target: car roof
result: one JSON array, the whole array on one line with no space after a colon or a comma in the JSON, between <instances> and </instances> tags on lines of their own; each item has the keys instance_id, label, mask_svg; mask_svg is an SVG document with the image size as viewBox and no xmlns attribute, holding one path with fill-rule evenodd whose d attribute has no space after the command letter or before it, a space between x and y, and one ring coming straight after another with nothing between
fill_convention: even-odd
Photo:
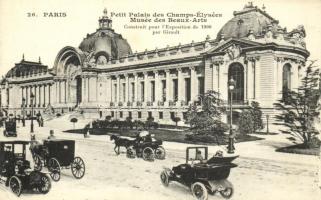
<instances>
[{"instance_id":1,"label":"car roof","mask_svg":"<svg viewBox=\"0 0 321 200\"><path fill-rule=\"evenodd\" d=\"M16 140L14 141L0 141L0 144L29 144L30 142L30 141Z\"/></svg>"}]
</instances>

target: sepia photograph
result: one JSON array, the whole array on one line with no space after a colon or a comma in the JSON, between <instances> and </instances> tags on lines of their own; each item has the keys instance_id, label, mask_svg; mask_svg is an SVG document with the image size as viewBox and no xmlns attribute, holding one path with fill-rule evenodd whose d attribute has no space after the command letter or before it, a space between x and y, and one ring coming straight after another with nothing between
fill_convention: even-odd
<instances>
[{"instance_id":1,"label":"sepia photograph","mask_svg":"<svg viewBox=\"0 0 321 200\"><path fill-rule=\"evenodd\" d=\"M152 0L0 0L0 200L7 200L151 200L217 200L221 199L242 200L321 200L321 115L321 47L321 0L315 0L164 0L160 1Z\"/></svg>"}]
</instances>

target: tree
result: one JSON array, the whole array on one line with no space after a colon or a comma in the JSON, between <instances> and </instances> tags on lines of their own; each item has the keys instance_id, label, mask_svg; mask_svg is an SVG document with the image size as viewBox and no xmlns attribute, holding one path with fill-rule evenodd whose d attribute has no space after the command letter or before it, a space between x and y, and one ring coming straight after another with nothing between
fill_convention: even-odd
<instances>
[{"instance_id":1,"label":"tree","mask_svg":"<svg viewBox=\"0 0 321 200\"><path fill-rule=\"evenodd\" d=\"M182 120L180 119L182 118L176 116L172 119L175 123L177 128L177 126L178 122Z\"/></svg>"},{"instance_id":2,"label":"tree","mask_svg":"<svg viewBox=\"0 0 321 200\"><path fill-rule=\"evenodd\" d=\"M199 134L206 134L210 132L214 133L215 135L217 129L222 127L225 125L222 125L220 120L221 116L226 110L225 106L222 99L219 98L219 93L215 91L210 90L205 93L205 94L200 96L200 100L201 106L197 106L196 104L192 104L189 108L187 114L187 120L191 127L191 129L194 133Z\"/></svg>"},{"instance_id":3,"label":"tree","mask_svg":"<svg viewBox=\"0 0 321 200\"><path fill-rule=\"evenodd\" d=\"M316 92L320 82L320 72L318 68L314 65L315 61L312 61L307 67L305 72L305 76L301 79L301 84L297 90L289 90L285 91L284 98L280 99L275 105L280 112L276 117L277 121L275 124L284 127L281 131L282 133L289 134L293 136L291 139L295 142L298 140L303 143L304 147L309 148L313 138L319 133L315 130L313 122L314 118L319 115L317 108L317 101L320 95L320 92Z\"/></svg>"},{"instance_id":4,"label":"tree","mask_svg":"<svg viewBox=\"0 0 321 200\"><path fill-rule=\"evenodd\" d=\"M75 123L79 122L78 121L78 119L76 118L71 118L70 122L73 123L73 129L75 129Z\"/></svg>"},{"instance_id":5,"label":"tree","mask_svg":"<svg viewBox=\"0 0 321 200\"><path fill-rule=\"evenodd\" d=\"M240 115L238 123L239 131L243 134L254 133L258 130L260 130L264 128L264 126L262 118L262 112L258 102L253 101L252 100L251 105L248 109L243 110L241 114Z\"/></svg>"},{"instance_id":6,"label":"tree","mask_svg":"<svg viewBox=\"0 0 321 200\"><path fill-rule=\"evenodd\" d=\"M262 118L262 113L261 108L258 102L254 101L252 101L251 104L251 106L249 110L252 116L253 122L253 132L256 132L254 131L260 130L264 128L264 126Z\"/></svg>"}]
</instances>

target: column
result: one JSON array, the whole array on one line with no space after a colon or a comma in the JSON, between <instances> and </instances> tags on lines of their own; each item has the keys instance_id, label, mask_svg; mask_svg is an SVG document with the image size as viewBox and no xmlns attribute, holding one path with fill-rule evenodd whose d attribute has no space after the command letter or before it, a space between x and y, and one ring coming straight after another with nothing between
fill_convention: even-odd
<instances>
[{"instance_id":1,"label":"column","mask_svg":"<svg viewBox=\"0 0 321 200\"><path fill-rule=\"evenodd\" d=\"M29 101L29 87L27 86L25 88L25 92L26 104L25 104L27 108Z\"/></svg>"},{"instance_id":2,"label":"column","mask_svg":"<svg viewBox=\"0 0 321 200\"><path fill-rule=\"evenodd\" d=\"M38 103L39 107L42 107L43 99L42 101L43 96L42 98L42 91L41 93L42 89L42 85L39 85L39 89L38 94L39 99Z\"/></svg>"},{"instance_id":3,"label":"column","mask_svg":"<svg viewBox=\"0 0 321 200\"><path fill-rule=\"evenodd\" d=\"M86 79L87 86L87 90L86 95L87 102L90 102L90 89L91 91L90 86L89 80L90 82L90 77L88 76L86 77L87 81Z\"/></svg>"},{"instance_id":4,"label":"column","mask_svg":"<svg viewBox=\"0 0 321 200\"><path fill-rule=\"evenodd\" d=\"M34 86L34 92L33 90L34 94L34 104L36 108L38 104L38 99L37 92L38 94L37 90L37 86Z\"/></svg>"},{"instance_id":5,"label":"column","mask_svg":"<svg viewBox=\"0 0 321 200\"><path fill-rule=\"evenodd\" d=\"M59 79L58 83L58 87L57 85L58 91L58 101L56 102L61 103L61 98L62 100L61 95L61 82Z\"/></svg>"},{"instance_id":6,"label":"column","mask_svg":"<svg viewBox=\"0 0 321 200\"><path fill-rule=\"evenodd\" d=\"M190 67L190 73L191 89L191 101L195 101L197 98L197 79L196 75L195 66L191 66L193 67Z\"/></svg>"},{"instance_id":7,"label":"column","mask_svg":"<svg viewBox=\"0 0 321 200\"><path fill-rule=\"evenodd\" d=\"M160 88L159 73L158 71L154 71L154 78L155 76L154 80L155 82L155 86L154 90L155 88L154 94L155 92L155 102L156 102L160 101L160 97L162 92Z\"/></svg>"},{"instance_id":8,"label":"column","mask_svg":"<svg viewBox=\"0 0 321 200\"><path fill-rule=\"evenodd\" d=\"M170 70L168 69L165 70L166 76L166 100L167 102L171 100L170 89L170 84L171 86L170 81Z\"/></svg>"},{"instance_id":9,"label":"column","mask_svg":"<svg viewBox=\"0 0 321 200\"><path fill-rule=\"evenodd\" d=\"M125 74L125 98L124 96L125 102L123 103L126 103L126 105L129 100L129 75L127 74Z\"/></svg>"},{"instance_id":10,"label":"column","mask_svg":"<svg viewBox=\"0 0 321 200\"><path fill-rule=\"evenodd\" d=\"M148 87L148 73L146 72L142 73L144 74L144 102L145 102L149 101L150 97L149 99L148 92L149 88Z\"/></svg>"},{"instance_id":11,"label":"column","mask_svg":"<svg viewBox=\"0 0 321 200\"><path fill-rule=\"evenodd\" d=\"M178 102L180 106L180 102L184 100L185 100L185 87L184 80L182 74L182 68L178 68L177 70L178 74L177 76L178 80Z\"/></svg>"},{"instance_id":12,"label":"column","mask_svg":"<svg viewBox=\"0 0 321 200\"><path fill-rule=\"evenodd\" d=\"M118 103L120 100L120 91L121 93L120 88L120 75L117 75L116 80L116 102Z\"/></svg>"},{"instance_id":13,"label":"column","mask_svg":"<svg viewBox=\"0 0 321 200\"><path fill-rule=\"evenodd\" d=\"M51 95L52 97L51 92L52 89L51 84L48 84L48 88L47 92L48 90L47 95L48 99L47 97L48 101L48 104L51 104Z\"/></svg>"},{"instance_id":14,"label":"column","mask_svg":"<svg viewBox=\"0 0 321 200\"><path fill-rule=\"evenodd\" d=\"M138 74L136 73L134 73L134 101L137 102L138 100Z\"/></svg>"},{"instance_id":15,"label":"column","mask_svg":"<svg viewBox=\"0 0 321 200\"><path fill-rule=\"evenodd\" d=\"M106 85L106 92L105 90L106 94L106 97L105 95L106 99L103 101L108 102L110 102L111 98L111 93L112 91L110 85L111 87L110 80L111 82L111 77L109 76L107 76Z\"/></svg>"},{"instance_id":16,"label":"column","mask_svg":"<svg viewBox=\"0 0 321 200\"><path fill-rule=\"evenodd\" d=\"M66 90L65 85L65 80L62 80L61 85L61 102L64 103L65 103L65 88Z\"/></svg>"}]
</instances>

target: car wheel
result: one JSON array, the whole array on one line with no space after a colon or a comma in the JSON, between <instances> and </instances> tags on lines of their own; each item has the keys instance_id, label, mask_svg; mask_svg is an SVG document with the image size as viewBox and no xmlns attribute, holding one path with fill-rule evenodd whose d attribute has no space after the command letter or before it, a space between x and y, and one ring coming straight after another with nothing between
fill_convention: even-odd
<instances>
[{"instance_id":1,"label":"car wheel","mask_svg":"<svg viewBox=\"0 0 321 200\"><path fill-rule=\"evenodd\" d=\"M198 200L207 200L208 198L208 192L206 188L203 183L197 182L193 184L192 183L191 190L194 197L195 198Z\"/></svg>"},{"instance_id":2,"label":"car wheel","mask_svg":"<svg viewBox=\"0 0 321 200\"><path fill-rule=\"evenodd\" d=\"M225 188L226 189L220 191L220 193L224 198L229 199L233 196L234 191L232 187L229 187Z\"/></svg>"},{"instance_id":3,"label":"car wheel","mask_svg":"<svg viewBox=\"0 0 321 200\"><path fill-rule=\"evenodd\" d=\"M169 185L169 176L167 172L165 171L167 170L163 170L160 175L160 177L162 184L166 187L170 186Z\"/></svg>"}]
</instances>

